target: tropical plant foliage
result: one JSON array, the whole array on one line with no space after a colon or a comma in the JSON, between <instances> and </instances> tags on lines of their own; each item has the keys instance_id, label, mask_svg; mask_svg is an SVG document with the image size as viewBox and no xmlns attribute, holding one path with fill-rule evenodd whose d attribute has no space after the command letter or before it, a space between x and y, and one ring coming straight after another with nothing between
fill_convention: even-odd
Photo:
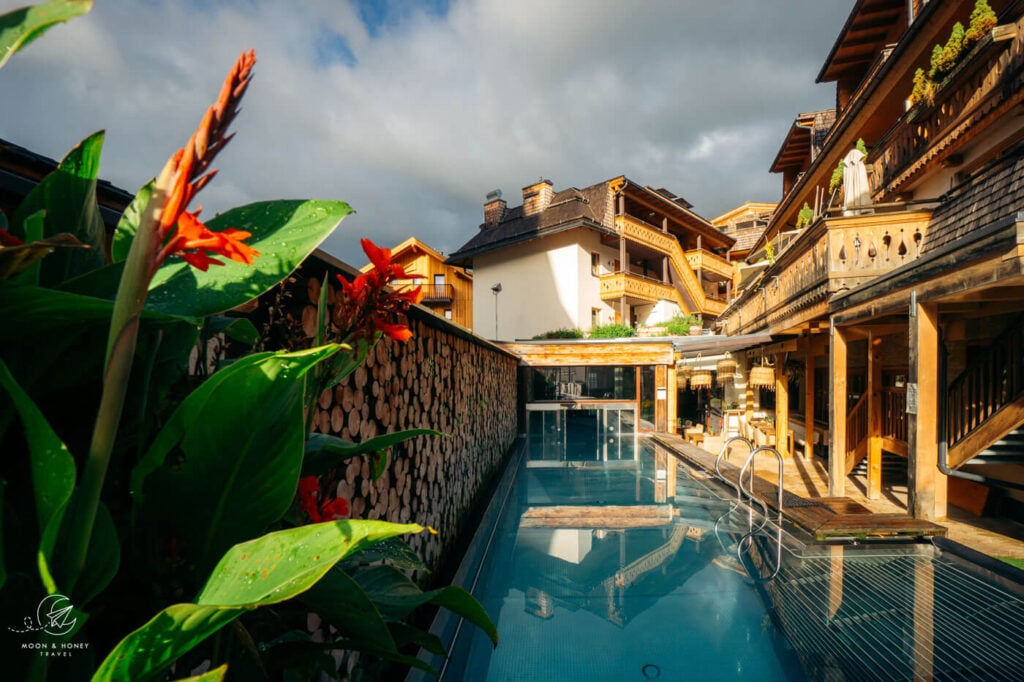
<instances>
[{"instance_id":1,"label":"tropical plant foliage","mask_svg":"<svg viewBox=\"0 0 1024 682\"><path fill-rule=\"evenodd\" d=\"M331 650L348 649L422 668L409 647L439 650L440 642L407 623L414 609L427 604L452 609L497 638L493 624L472 596L455 586L423 592L404 572L425 567L399 538L429 530L419 525L348 519L348 504L321 489L318 475L350 457L368 456L376 473L383 470L388 448L406 438L437 433L419 430L384 435L359 444L309 432L309 414L318 395L353 371L383 334L402 342L410 336L401 316L419 292L395 294L386 285L402 274L387 251L363 240L375 270L342 285L332 309L323 286L316 343L311 349L246 354L204 378L188 375L189 355L199 340L218 332L252 344L257 332L247 320L223 315L285 279L352 211L341 201L273 201L239 207L204 223L189 204L215 174L210 164L232 136L228 131L251 77L256 55L241 55L193 136L139 192L109 239L95 199L104 133L87 136L0 226L0 496L3 534L0 555L0 610L19 646L4 651L5 674L12 679L146 680L189 677L198 667L203 680L331 677L337 673ZM0 17L0 59L5 60L53 23L88 10L89 2L56 0ZM312 611L329 626L315 642L305 623ZM44 618L41 604L60 602L59 617ZM46 655L70 646L73 656Z\"/></svg>"}]
</instances>

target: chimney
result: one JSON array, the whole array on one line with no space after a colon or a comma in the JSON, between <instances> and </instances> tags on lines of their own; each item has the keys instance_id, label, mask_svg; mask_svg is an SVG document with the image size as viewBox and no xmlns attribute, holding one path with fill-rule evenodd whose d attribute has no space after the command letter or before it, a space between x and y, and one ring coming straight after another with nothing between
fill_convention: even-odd
<instances>
[{"instance_id":1,"label":"chimney","mask_svg":"<svg viewBox=\"0 0 1024 682\"><path fill-rule=\"evenodd\" d=\"M499 223L504 219L506 212L506 201L502 199L502 193L500 189L496 189L486 194L486 200L484 204L484 223L487 225L494 225Z\"/></svg>"},{"instance_id":2,"label":"chimney","mask_svg":"<svg viewBox=\"0 0 1024 682\"><path fill-rule=\"evenodd\" d=\"M553 195L553 186L551 181L541 178L538 182L523 188L523 215L527 216L539 213L546 209L551 202Z\"/></svg>"}]
</instances>

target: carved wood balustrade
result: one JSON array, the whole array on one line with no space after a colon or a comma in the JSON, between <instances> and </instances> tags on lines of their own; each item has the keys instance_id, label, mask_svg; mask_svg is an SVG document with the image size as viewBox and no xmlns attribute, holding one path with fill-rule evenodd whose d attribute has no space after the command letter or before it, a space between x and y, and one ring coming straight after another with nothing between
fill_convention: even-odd
<instances>
[{"instance_id":1,"label":"carved wood balustrade","mask_svg":"<svg viewBox=\"0 0 1024 682\"><path fill-rule=\"evenodd\" d=\"M852 288L878 277L918 257L931 213L923 210L821 218L801 233L751 287L742 293L727 309L726 334L742 334L763 329L775 334L790 331L802 324L827 315L827 301L834 293Z\"/></svg>"},{"instance_id":2,"label":"carved wood balustrade","mask_svg":"<svg viewBox=\"0 0 1024 682\"><path fill-rule=\"evenodd\" d=\"M938 88L933 103L921 102L907 112L873 149L868 162L873 172L869 174L872 196L882 201L899 192L904 185L939 157L948 158L960 144L970 138L969 131L985 119L993 120L1018 104L1024 96L1024 49L1021 36L1024 27L1024 22L996 27L975 46Z\"/></svg>"},{"instance_id":3,"label":"carved wood balustrade","mask_svg":"<svg viewBox=\"0 0 1024 682\"><path fill-rule=\"evenodd\" d=\"M704 273L710 273L725 279L732 280L734 275L734 263L710 251L703 249L694 249L685 252L686 259L691 269L695 271L701 270Z\"/></svg>"},{"instance_id":4,"label":"carved wood balustrade","mask_svg":"<svg viewBox=\"0 0 1024 682\"><path fill-rule=\"evenodd\" d=\"M664 297L668 300L677 300L686 312L696 312L715 317L721 314L727 306L724 296L705 290L695 273L677 238L631 215L617 215L615 219L616 230L622 238L651 248L668 257L678 281L677 288L668 287L679 293ZM721 269L721 265L714 260L720 258L702 250L702 263ZM728 263L729 273L728 278L732 276L732 264Z\"/></svg>"},{"instance_id":5,"label":"carved wood balustrade","mask_svg":"<svg viewBox=\"0 0 1024 682\"><path fill-rule=\"evenodd\" d=\"M600 277L600 296L602 300L613 300L624 297L652 303L661 300L677 300L676 291L671 285L624 272L620 272Z\"/></svg>"}]
</instances>

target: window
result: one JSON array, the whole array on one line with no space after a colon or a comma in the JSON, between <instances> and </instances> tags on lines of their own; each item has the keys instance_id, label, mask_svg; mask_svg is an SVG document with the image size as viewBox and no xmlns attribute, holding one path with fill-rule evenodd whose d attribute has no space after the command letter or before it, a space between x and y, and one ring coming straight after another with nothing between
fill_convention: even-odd
<instances>
[{"instance_id":1,"label":"window","mask_svg":"<svg viewBox=\"0 0 1024 682\"><path fill-rule=\"evenodd\" d=\"M600 325L600 312L601 312L599 308L592 308L591 313L591 329Z\"/></svg>"},{"instance_id":2,"label":"window","mask_svg":"<svg viewBox=\"0 0 1024 682\"><path fill-rule=\"evenodd\" d=\"M451 320L452 318L452 309L448 308L444 309L444 315L445 319Z\"/></svg>"},{"instance_id":3,"label":"window","mask_svg":"<svg viewBox=\"0 0 1024 682\"><path fill-rule=\"evenodd\" d=\"M594 276L599 276L600 272L600 254L596 252L591 252L591 274Z\"/></svg>"},{"instance_id":4,"label":"window","mask_svg":"<svg viewBox=\"0 0 1024 682\"><path fill-rule=\"evenodd\" d=\"M435 274L433 277L433 284L436 286L443 286L445 283L445 274Z\"/></svg>"}]
</instances>

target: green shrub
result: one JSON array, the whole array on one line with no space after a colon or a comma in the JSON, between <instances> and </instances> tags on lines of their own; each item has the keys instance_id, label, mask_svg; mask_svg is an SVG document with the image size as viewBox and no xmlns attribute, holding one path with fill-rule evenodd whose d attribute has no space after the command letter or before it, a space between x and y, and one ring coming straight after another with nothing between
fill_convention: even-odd
<instances>
[{"instance_id":1,"label":"green shrub","mask_svg":"<svg viewBox=\"0 0 1024 682\"><path fill-rule=\"evenodd\" d=\"M560 328L544 332L533 337L534 340L553 339L580 339L584 338L583 332L577 328Z\"/></svg>"},{"instance_id":2,"label":"green shrub","mask_svg":"<svg viewBox=\"0 0 1024 682\"><path fill-rule=\"evenodd\" d=\"M592 328L589 335L590 339L602 339L619 338L634 337L636 333L634 329L630 326L618 323L610 323L612 324L600 325Z\"/></svg>"},{"instance_id":3,"label":"green shrub","mask_svg":"<svg viewBox=\"0 0 1024 682\"><path fill-rule=\"evenodd\" d=\"M964 50L968 49L998 24L996 15L986 0L977 0L970 17L969 24L964 37Z\"/></svg>"},{"instance_id":4,"label":"green shrub","mask_svg":"<svg viewBox=\"0 0 1024 682\"><path fill-rule=\"evenodd\" d=\"M811 208L806 201L798 214L796 225L796 229L798 230L810 224L814 217L814 210Z\"/></svg>"},{"instance_id":5,"label":"green shrub","mask_svg":"<svg viewBox=\"0 0 1024 682\"><path fill-rule=\"evenodd\" d=\"M702 326L702 318L698 315L684 315L678 314L665 323L666 330L669 335L688 335L691 326Z\"/></svg>"}]
</instances>

